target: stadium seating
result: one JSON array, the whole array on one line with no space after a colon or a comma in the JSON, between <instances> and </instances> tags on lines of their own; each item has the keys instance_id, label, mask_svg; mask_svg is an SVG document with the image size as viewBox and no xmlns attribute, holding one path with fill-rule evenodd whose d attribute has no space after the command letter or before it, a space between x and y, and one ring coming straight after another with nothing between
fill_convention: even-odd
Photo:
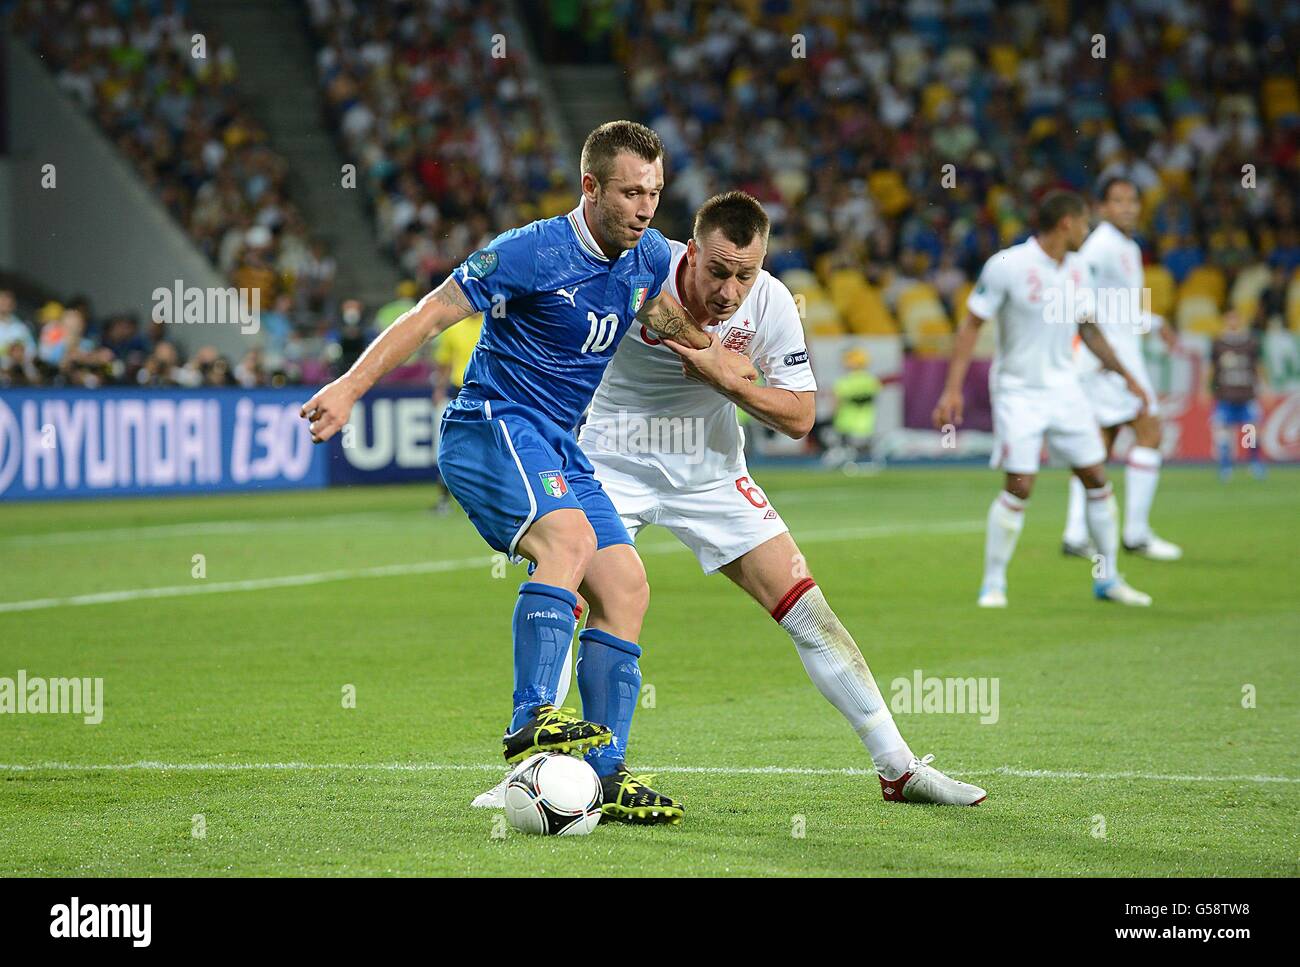
<instances>
[{"instance_id":1,"label":"stadium seating","mask_svg":"<svg viewBox=\"0 0 1300 967\"><path fill-rule=\"evenodd\" d=\"M1011 9L925 3L867 39L851 7L812 8L800 3L770 5L754 1L733 6L725 42L709 38L717 10L705 3L654 4L655 16L623 24L617 47L636 80L630 91L648 123L668 122L683 133L690 162L711 170L716 184L741 184L760 195L789 198L781 168L767 165L785 130L794 128L812 174L798 207L818 217L791 220L820 276L853 332L880 327L879 314L849 309L848 289L830 289L831 270L855 265L883 290L892 267L931 230L936 243L923 254L934 271L947 249L970 282L993 251L1028 234L1033 197L1050 186L1094 189L1098 174L1128 174L1144 194L1140 230L1154 312L1214 330L1238 271L1267 258L1300 211L1300 195L1286 159L1295 157L1300 94L1292 63L1270 51L1241 49L1230 80L1217 66L1207 73L1178 52L1203 48L1224 31L1264 36L1273 28L1265 12L1203 3L1185 4L1175 31L1159 4L1126 10L1137 45L1112 51L1102 72L1086 46L1066 39L1072 23L1064 4L1045 4L1035 31L1020 33ZM833 211L846 185L867 197L880 246L870 248L834 229ZM1240 172L1245 163L1253 165L1260 204L1232 202L1223 210L1208 199L1224 172ZM807 69L792 64L773 36L795 32L808 38ZM921 323L911 306L896 311L899 328L915 337ZM950 160L961 174L954 186L935 176ZM1075 129L1060 124L1062 102ZM955 299L950 317L960 317L960 299Z\"/></svg>"}]
</instances>

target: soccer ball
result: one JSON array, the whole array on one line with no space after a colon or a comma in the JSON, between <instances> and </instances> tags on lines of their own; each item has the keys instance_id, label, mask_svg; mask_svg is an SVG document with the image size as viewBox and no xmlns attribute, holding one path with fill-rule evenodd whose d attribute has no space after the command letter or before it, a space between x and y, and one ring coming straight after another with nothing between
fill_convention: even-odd
<instances>
[{"instance_id":1,"label":"soccer ball","mask_svg":"<svg viewBox=\"0 0 1300 967\"><path fill-rule=\"evenodd\" d=\"M504 799L507 820L514 829L524 833L546 835L585 835L594 830L601 817L602 794L601 783L593 769L583 759L557 752L541 752L526 759L509 775Z\"/></svg>"}]
</instances>

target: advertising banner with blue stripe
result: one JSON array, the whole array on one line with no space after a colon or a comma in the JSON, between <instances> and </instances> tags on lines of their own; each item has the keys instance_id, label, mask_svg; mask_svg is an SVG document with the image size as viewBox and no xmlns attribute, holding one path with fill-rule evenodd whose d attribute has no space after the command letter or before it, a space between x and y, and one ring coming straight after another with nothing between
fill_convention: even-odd
<instances>
[{"instance_id":1,"label":"advertising banner with blue stripe","mask_svg":"<svg viewBox=\"0 0 1300 967\"><path fill-rule=\"evenodd\" d=\"M437 458L438 416L428 387L386 387L381 385L373 389L354 405L349 422L330 442L329 483L336 485L433 481Z\"/></svg>"},{"instance_id":2,"label":"advertising banner with blue stripe","mask_svg":"<svg viewBox=\"0 0 1300 967\"><path fill-rule=\"evenodd\" d=\"M322 487L327 481L327 451L313 444L298 408L311 393L300 387L284 389L62 389L8 390L0 394L0 501Z\"/></svg>"}]
</instances>

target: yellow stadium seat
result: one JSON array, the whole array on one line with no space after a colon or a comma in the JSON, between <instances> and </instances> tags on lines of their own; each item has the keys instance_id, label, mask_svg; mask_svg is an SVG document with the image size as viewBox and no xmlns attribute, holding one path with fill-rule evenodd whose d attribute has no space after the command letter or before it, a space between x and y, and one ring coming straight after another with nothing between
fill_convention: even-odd
<instances>
[{"instance_id":1,"label":"yellow stadium seat","mask_svg":"<svg viewBox=\"0 0 1300 967\"><path fill-rule=\"evenodd\" d=\"M1266 79L1260 87L1260 98L1265 116L1270 122L1288 114L1300 113L1300 89L1293 77L1278 76Z\"/></svg>"},{"instance_id":2,"label":"yellow stadium seat","mask_svg":"<svg viewBox=\"0 0 1300 967\"><path fill-rule=\"evenodd\" d=\"M947 322L947 316L937 291L929 283L918 283L906 289L899 295L897 307L897 316L905 332L911 333L924 322L938 319Z\"/></svg>"},{"instance_id":3,"label":"yellow stadium seat","mask_svg":"<svg viewBox=\"0 0 1300 967\"><path fill-rule=\"evenodd\" d=\"M946 355L951 352L953 332L945 320L929 320L921 324L912 338L912 344L915 351L920 355L931 356Z\"/></svg>"},{"instance_id":4,"label":"yellow stadium seat","mask_svg":"<svg viewBox=\"0 0 1300 967\"><path fill-rule=\"evenodd\" d=\"M867 286L843 313L848 329L853 333L865 335L890 335L899 333L898 326L893 316L889 311L879 291L873 287Z\"/></svg>"},{"instance_id":5,"label":"yellow stadium seat","mask_svg":"<svg viewBox=\"0 0 1300 967\"><path fill-rule=\"evenodd\" d=\"M975 285L969 281L962 284L955 292L953 298L953 322L954 326L959 326L966 313L966 304L969 296Z\"/></svg>"},{"instance_id":6,"label":"yellow stadium seat","mask_svg":"<svg viewBox=\"0 0 1300 967\"><path fill-rule=\"evenodd\" d=\"M1252 318L1264 291L1269 285L1271 274L1269 267L1261 262L1241 269L1234 281L1229 294L1229 305L1247 318Z\"/></svg>"},{"instance_id":7,"label":"yellow stadium seat","mask_svg":"<svg viewBox=\"0 0 1300 967\"><path fill-rule=\"evenodd\" d=\"M1178 294L1180 303L1188 297L1206 297L1212 300L1217 308L1225 304L1227 283L1224 273L1218 267L1202 265L1192 269L1179 287Z\"/></svg>"},{"instance_id":8,"label":"yellow stadium seat","mask_svg":"<svg viewBox=\"0 0 1300 967\"><path fill-rule=\"evenodd\" d=\"M999 223L999 236L1001 244L1005 247L1011 245L1015 239L1024 229L1024 224L1019 218L1007 218Z\"/></svg>"},{"instance_id":9,"label":"yellow stadium seat","mask_svg":"<svg viewBox=\"0 0 1300 967\"><path fill-rule=\"evenodd\" d=\"M809 302L805 310L804 324L805 332L810 336L833 336L844 335L846 331L843 321L838 312L830 301Z\"/></svg>"},{"instance_id":10,"label":"yellow stadium seat","mask_svg":"<svg viewBox=\"0 0 1300 967\"><path fill-rule=\"evenodd\" d=\"M995 73L1004 81L1015 82L1019 63L1019 56L1015 47L1007 44L991 45L988 51L990 65Z\"/></svg>"},{"instance_id":11,"label":"yellow stadium seat","mask_svg":"<svg viewBox=\"0 0 1300 967\"><path fill-rule=\"evenodd\" d=\"M1300 332L1300 269L1298 269L1292 278L1288 286L1286 304L1286 319L1287 325L1292 331Z\"/></svg>"},{"instance_id":12,"label":"yellow stadium seat","mask_svg":"<svg viewBox=\"0 0 1300 967\"><path fill-rule=\"evenodd\" d=\"M911 196L900 173L893 170L880 170L872 173L868 179L868 189L881 213L887 217L895 217L903 212L911 203Z\"/></svg>"},{"instance_id":13,"label":"yellow stadium seat","mask_svg":"<svg viewBox=\"0 0 1300 967\"><path fill-rule=\"evenodd\" d=\"M1140 219L1143 226L1148 226L1154 214L1166 197L1164 186L1160 182L1156 182L1142 192L1141 202L1142 208Z\"/></svg>"},{"instance_id":14,"label":"yellow stadium seat","mask_svg":"<svg viewBox=\"0 0 1300 967\"><path fill-rule=\"evenodd\" d=\"M1182 117L1174 124L1174 135L1176 140L1180 141L1186 141L1192 132L1206 123L1204 116L1197 114L1190 114Z\"/></svg>"},{"instance_id":15,"label":"yellow stadium seat","mask_svg":"<svg viewBox=\"0 0 1300 967\"><path fill-rule=\"evenodd\" d=\"M925 118L931 121L938 120L941 107L952 99L952 91L945 85L939 82L932 82L925 87L922 93L922 112Z\"/></svg>"},{"instance_id":16,"label":"yellow stadium seat","mask_svg":"<svg viewBox=\"0 0 1300 967\"><path fill-rule=\"evenodd\" d=\"M1159 173L1161 183L1169 193L1178 194L1188 194L1191 188L1191 173L1188 169L1162 168Z\"/></svg>"},{"instance_id":17,"label":"yellow stadium seat","mask_svg":"<svg viewBox=\"0 0 1300 967\"><path fill-rule=\"evenodd\" d=\"M1171 273L1165 266L1157 264L1145 266L1144 273L1144 286L1151 291L1151 312L1164 317L1168 317L1175 303L1176 291L1176 284Z\"/></svg>"},{"instance_id":18,"label":"yellow stadium seat","mask_svg":"<svg viewBox=\"0 0 1300 967\"><path fill-rule=\"evenodd\" d=\"M846 315L857 300L863 297L869 288L869 284L864 276L859 270L851 268L843 268L832 271L827 286L827 293L839 312Z\"/></svg>"},{"instance_id":19,"label":"yellow stadium seat","mask_svg":"<svg viewBox=\"0 0 1300 967\"><path fill-rule=\"evenodd\" d=\"M1200 333L1210 335L1217 335L1222 327L1218 303L1208 296L1202 295L1192 295L1179 298L1177 310L1177 325L1179 330L1183 332Z\"/></svg>"}]
</instances>

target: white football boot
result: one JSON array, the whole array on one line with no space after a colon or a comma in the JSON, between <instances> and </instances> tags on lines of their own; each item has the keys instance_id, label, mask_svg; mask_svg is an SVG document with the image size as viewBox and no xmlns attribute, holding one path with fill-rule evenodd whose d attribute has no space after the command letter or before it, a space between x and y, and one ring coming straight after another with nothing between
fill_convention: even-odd
<instances>
[{"instance_id":1,"label":"white football boot","mask_svg":"<svg viewBox=\"0 0 1300 967\"><path fill-rule=\"evenodd\" d=\"M1118 576L1104 581L1094 580L1094 595L1098 600L1111 601L1130 606L1147 607L1151 605L1152 599L1149 595L1132 588L1125 582L1122 576Z\"/></svg>"},{"instance_id":2,"label":"white football boot","mask_svg":"<svg viewBox=\"0 0 1300 967\"><path fill-rule=\"evenodd\" d=\"M1156 561L1177 561L1183 556L1182 548L1151 533L1144 542L1132 545L1125 543L1124 547L1127 552Z\"/></svg>"},{"instance_id":3,"label":"white football boot","mask_svg":"<svg viewBox=\"0 0 1300 967\"><path fill-rule=\"evenodd\" d=\"M988 794L980 787L953 779L930 765L935 757L932 753L920 758L913 757L906 772L896 780L888 781L880 776L883 798L889 802L902 802L924 804L939 804L973 806L982 803Z\"/></svg>"},{"instance_id":4,"label":"white football boot","mask_svg":"<svg viewBox=\"0 0 1300 967\"><path fill-rule=\"evenodd\" d=\"M1005 590L993 588L982 588L977 603L980 608L1006 608L1008 604L1008 600Z\"/></svg>"},{"instance_id":5,"label":"white football boot","mask_svg":"<svg viewBox=\"0 0 1300 967\"><path fill-rule=\"evenodd\" d=\"M476 808L499 809L505 809L505 795L509 773L499 783L489 790L480 794L472 801L471 806Z\"/></svg>"}]
</instances>

